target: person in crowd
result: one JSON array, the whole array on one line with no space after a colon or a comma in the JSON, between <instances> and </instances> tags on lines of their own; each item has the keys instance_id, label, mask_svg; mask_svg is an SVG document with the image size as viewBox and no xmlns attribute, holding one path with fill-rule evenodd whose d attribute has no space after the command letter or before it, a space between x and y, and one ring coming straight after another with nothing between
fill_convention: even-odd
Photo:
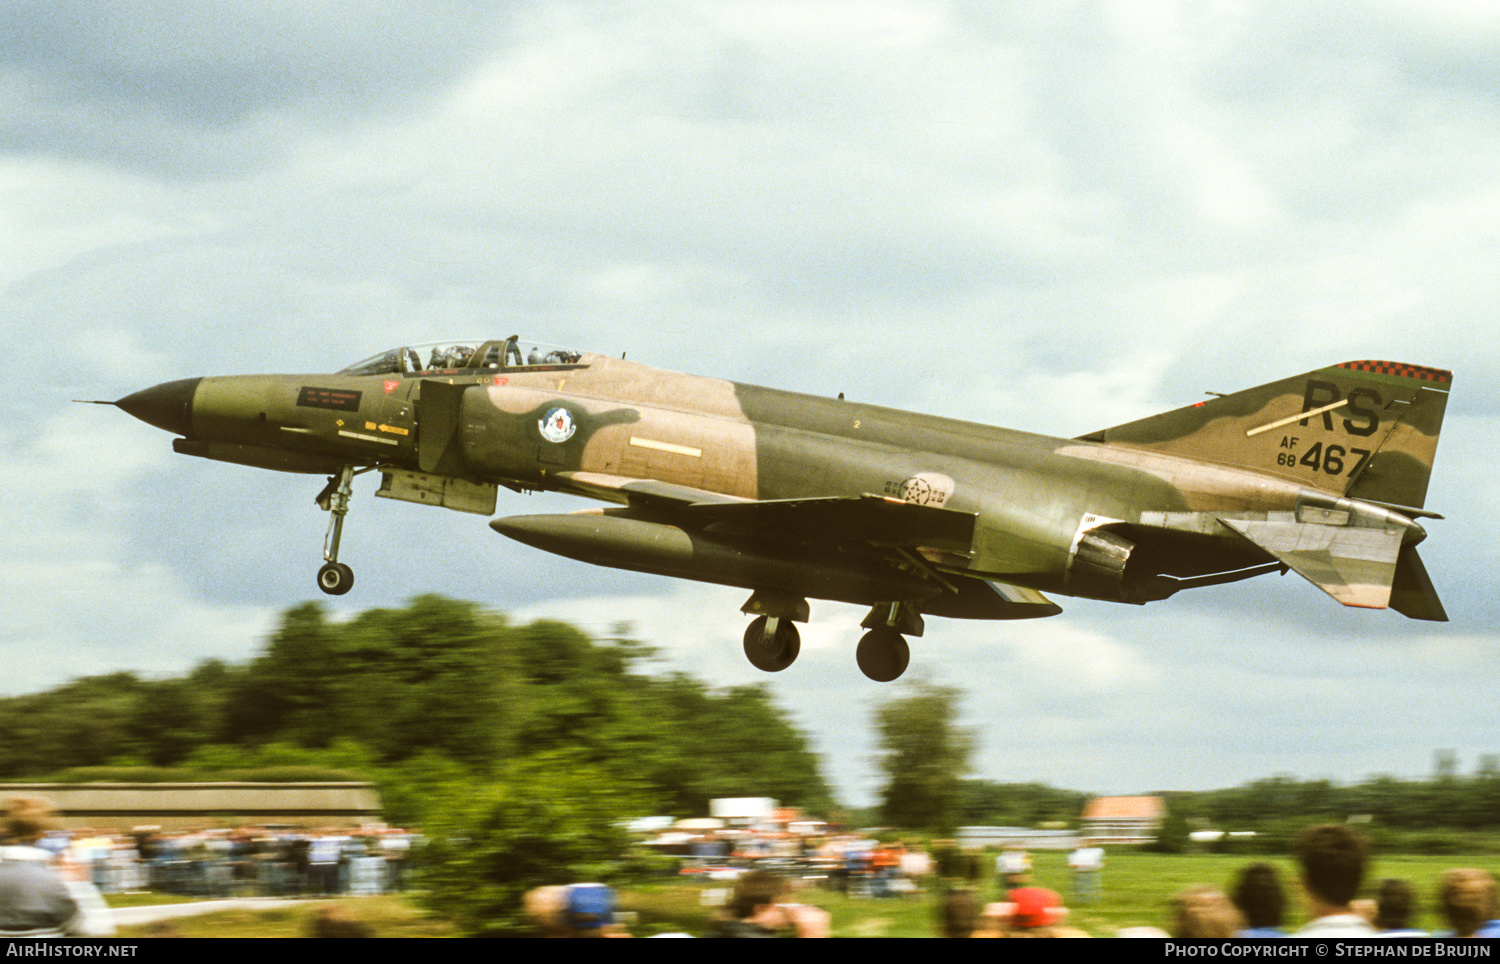
<instances>
[{"instance_id":1,"label":"person in crowd","mask_svg":"<svg viewBox=\"0 0 1500 964\"><path fill-rule=\"evenodd\" d=\"M1440 879L1439 902L1444 916L1452 930L1452 935L1441 935L1461 938L1482 937L1500 937L1500 920L1496 920L1496 883L1494 877L1486 871L1472 868L1461 868L1447 870Z\"/></svg>"},{"instance_id":2,"label":"person in crowd","mask_svg":"<svg viewBox=\"0 0 1500 964\"><path fill-rule=\"evenodd\" d=\"M1084 938L1090 936L1081 930L1064 925L1068 912L1057 892L1038 887L1018 887L1009 893L1009 914L1005 922L1006 936L1017 938Z\"/></svg>"},{"instance_id":3,"label":"person in crowd","mask_svg":"<svg viewBox=\"0 0 1500 964\"><path fill-rule=\"evenodd\" d=\"M879 843L872 851L870 857L871 889L872 896L879 898L894 896L895 890L893 885L899 872L901 844Z\"/></svg>"},{"instance_id":4,"label":"person in crowd","mask_svg":"<svg viewBox=\"0 0 1500 964\"><path fill-rule=\"evenodd\" d=\"M569 937L570 933L565 921L565 915L567 904L567 887L563 885L551 885L533 888L523 895L523 908L528 918L537 931L537 936L552 938Z\"/></svg>"},{"instance_id":5,"label":"person in crowd","mask_svg":"<svg viewBox=\"0 0 1500 964\"><path fill-rule=\"evenodd\" d=\"M1031 882L1032 861L1028 852L1021 847L1012 845L1004 848L996 859L996 872L1000 882L1001 896L1005 897L1009 890L1025 886Z\"/></svg>"},{"instance_id":6,"label":"person in crowd","mask_svg":"<svg viewBox=\"0 0 1500 964\"><path fill-rule=\"evenodd\" d=\"M1173 918L1172 937L1177 938L1230 938L1240 935L1244 929L1244 919L1229 898L1219 888L1208 885L1198 885L1176 895L1173 900Z\"/></svg>"},{"instance_id":7,"label":"person in crowd","mask_svg":"<svg viewBox=\"0 0 1500 964\"><path fill-rule=\"evenodd\" d=\"M1092 903L1098 900L1100 895L1105 856L1103 848L1098 846L1081 846L1070 853L1068 863L1072 872L1075 903Z\"/></svg>"},{"instance_id":8,"label":"person in crowd","mask_svg":"<svg viewBox=\"0 0 1500 964\"><path fill-rule=\"evenodd\" d=\"M69 880L53 865L53 854L36 845L56 823L52 806L40 797L19 796L5 801L3 829L4 846L0 846L0 936L11 938L106 937L114 935L113 917L96 888L85 879Z\"/></svg>"},{"instance_id":9,"label":"person in crowd","mask_svg":"<svg viewBox=\"0 0 1500 964\"><path fill-rule=\"evenodd\" d=\"M541 937L562 938L628 937L632 936L615 919L616 895L612 888L600 883L580 883L569 885L553 885L534 888L523 895L523 909Z\"/></svg>"},{"instance_id":10,"label":"person in crowd","mask_svg":"<svg viewBox=\"0 0 1500 964\"><path fill-rule=\"evenodd\" d=\"M1385 937L1429 937L1425 931L1411 928L1410 924L1415 902L1414 890L1406 880L1387 878L1381 882L1376 899L1376 908L1372 925Z\"/></svg>"},{"instance_id":11,"label":"person in crowd","mask_svg":"<svg viewBox=\"0 0 1500 964\"><path fill-rule=\"evenodd\" d=\"M1368 842L1363 836L1345 826L1329 824L1310 827L1301 834L1296 845L1296 856L1301 868L1301 883L1312 920L1296 935L1310 937L1375 936L1376 930L1351 908L1351 904L1358 892L1369 856Z\"/></svg>"},{"instance_id":12,"label":"person in crowd","mask_svg":"<svg viewBox=\"0 0 1500 964\"><path fill-rule=\"evenodd\" d=\"M622 928L616 926L615 913L616 896L613 889L602 883L580 883L568 886L566 903L564 909L564 920L573 937L596 937L627 936Z\"/></svg>"},{"instance_id":13,"label":"person in crowd","mask_svg":"<svg viewBox=\"0 0 1500 964\"><path fill-rule=\"evenodd\" d=\"M919 845L905 846L900 858L899 872L902 879L909 883L911 892L919 892L925 888L927 879L931 875L933 862L928 852Z\"/></svg>"},{"instance_id":14,"label":"person in crowd","mask_svg":"<svg viewBox=\"0 0 1500 964\"><path fill-rule=\"evenodd\" d=\"M1245 920L1245 927L1235 936L1246 938L1273 938L1286 936L1282 926L1285 901L1284 893L1275 869L1269 863L1257 862L1246 867L1242 872L1232 894L1233 903Z\"/></svg>"},{"instance_id":15,"label":"person in crowd","mask_svg":"<svg viewBox=\"0 0 1500 964\"><path fill-rule=\"evenodd\" d=\"M735 938L791 937L810 938L828 937L830 929L830 915L820 908L799 904L782 902L788 886L785 878L769 871L758 870L743 874L737 880L726 908L728 915L720 924L712 936Z\"/></svg>"},{"instance_id":16,"label":"person in crowd","mask_svg":"<svg viewBox=\"0 0 1500 964\"><path fill-rule=\"evenodd\" d=\"M971 890L955 888L946 892L939 903L937 920L939 936L946 938L968 938L973 936L979 919L981 908L978 898Z\"/></svg>"}]
</instances>

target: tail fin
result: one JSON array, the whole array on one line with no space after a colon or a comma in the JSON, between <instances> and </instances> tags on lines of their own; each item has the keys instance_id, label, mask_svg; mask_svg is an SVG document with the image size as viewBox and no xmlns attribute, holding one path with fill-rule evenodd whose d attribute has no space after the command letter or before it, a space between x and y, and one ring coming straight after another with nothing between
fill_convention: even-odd
<instances>
[{"instance_id":1,"label":"tail fin","mask_svg":"<svg viewBox=\"0 0 1500 964\"><path fill-rule=\"evenodd\" d=\"M1422 509L1453 375L1450 371L1389 362L1368 360L1347 362L1093 433L1082 440L1159 452L1260 471L1352 498Z\"/></svg>"}]
</instances>

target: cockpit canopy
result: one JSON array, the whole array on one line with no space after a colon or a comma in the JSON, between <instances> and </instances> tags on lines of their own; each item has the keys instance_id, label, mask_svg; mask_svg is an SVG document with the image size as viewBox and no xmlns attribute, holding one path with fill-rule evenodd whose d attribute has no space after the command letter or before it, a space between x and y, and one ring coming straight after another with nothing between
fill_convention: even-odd
<instances>
[{"instance_id":1,"label":"cockpit canopy","mask_svg":"<svg viewBox=\"0 0 1500 964\"><path fill-rule=\"evenodd\" d=\"M464 340L408 346L388 350L342 370L339 374L352 375L409 374L443 373L467 370L518 369L541 369L578 365L582 356L578 351L521 339L516 335L504 340Z\"/></svg>"}]
</instances>

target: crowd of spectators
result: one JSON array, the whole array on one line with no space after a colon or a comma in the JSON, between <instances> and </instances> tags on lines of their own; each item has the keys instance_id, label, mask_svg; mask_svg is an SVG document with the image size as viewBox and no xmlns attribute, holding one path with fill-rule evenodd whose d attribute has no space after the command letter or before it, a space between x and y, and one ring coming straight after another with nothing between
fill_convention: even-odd
<instances>
[{"instance_id":1,"label":"crowd of spectators","mask_svg":"<svg viewBox=\"0 0 1500 964\"><path fill-rule=\"evenodd\" d=\"M731 880L752 869L776 871L853 897L888 898L921 892L935 870L934 857L918 842L884 842L862 835L837 834L816 836L748 831L706 834L692 844L681 866L681 874Z\"/></svg>"},{"instance_id":2,"label":"crowd of spectators","mask_svg":"<svg viewBox=\"0 0 1500 964\"><path fill-rule=\"evenodd\" d=\"M396 829L371 830L245 827L174 832L145 827L125 834L82 829L48 831L35 844L53 855L57 862L104 893L150 891L195 897L368 895L404 890L412 834Z\"/></svg>"},{"instance_id":3,"label":"crowd of spectators","mask_svg":"<svg viewBox=\"0 0 1500 964\"><path fill-rule=\"evenodd\" d=\"M1310 921L1294 932L1284 928L1287 899L1275 868L1264 862L1244 867L1230 894L1206 884L1191 888L1175 897L1172 936L1186 938L1354 937L1359 938L1500 937L1495 878L1488 871L1472 868L1454 868L1443 872L1434 898L1447 927L1432 934L1410 926L1418 897L1408 881L1389 877L1379 883L1375 898L1358 899L1371 853L1367 839L1345 825L1322 825L1309 828L1297 840L1298 887Z\"/></svg>"},{"instance_id":4,"label":"crowd of spectators","mask_svg":"<svg viewBox=\"0 0 1500 964\"><path fill-rule=\"evenodd\" d=\"M44 800L14 797L5 807L5 846L0 847L0 935L70 936L107 933L101 893L148 890L199 897L361 895L403 890L412 835L402 830L271 828L169 832L144 827L126 835L59 830ZM932 854L916 843L886 843L860 836L793 836L736 832L705 835L685 854L684 871L733 881L709 937L828 936L829 914L791 898L795 888L821 886L855 897L885 898L939 891L934 931L947 937L1091 937L1071 924L1061 894L1032 883L1030 859L1011 847L996 862L997 900L984 901L976 884L978 863L939 843ZM1432 898L1447 926L1431 934L1411 926L1420 897L1408 881L1390 877L1365 890L1371 848L1364 836L1344 824L1308 827L1296 843L1296 880L1287 884L1273 864L1256 861L1241 868L1227 889L1205 883L1185 889L1171 900L1169 930L1148 926L1122 928L1117 936L1227 939L1297 937L1343 938L1500 937L1496 878L1484 869L1456 868L1443 872ZM626 936L615 912L615 891L593 883L540 887L527 895L526 909L540 934L559 936ZM1070 860L1076 898L1095 899L1102 858L1081 862L1077 853ZM318 919L317 930L352 935L369 929L331 909ZM1308 922L1294 930L1286 926L1294 905ZM1091 879L1079 882L1083 862Z\"/></svg>"}]
</instances>

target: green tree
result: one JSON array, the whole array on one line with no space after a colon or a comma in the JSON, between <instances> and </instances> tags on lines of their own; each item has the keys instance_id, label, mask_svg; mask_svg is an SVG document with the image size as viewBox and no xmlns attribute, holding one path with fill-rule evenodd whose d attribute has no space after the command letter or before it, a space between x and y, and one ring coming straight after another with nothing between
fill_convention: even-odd
<instances>
[{"instance_id":1,"label":"green tree","mask_svg":"<svg viewBox=\"0 0 1500 964\"><path fill-rule=\"evenodd\" d=\"M1088 795L1081 792L1059 789L1040 784L1002 784L980 779L962 780L959 821L964 825L983 825L1036 827L1044 823L1072 823L1077 820Z\"/></svg>"},{"instance_id":2,"label":"green tree","mask_svg":"<svg viewBox=\"0 0 1500 964\"><path fill-rule=\"evenodd\" d=\"M1190 842L1190 829L1184 816L1169 809L1153 841L1145 846L1146 850L1159 853L1178 854L1186 851Z\"/></svg>"},{"instance_id":3,"label":"green tree","mask_svg":"<svg viewBox=\"0 0 1500 964\"><path fill-rule=\"evenodd\" d=\"M907 686L908 694L886 702L875 713L881 748L880 766L886 778L881 805L882 819L891 824L909 828L925 828L947 833L956 825L962 794L962 780L967 774L976 743L973 731L956 725L961 693L958 689L922 681Z\"/></svg>"},{"instance_id":4,"label":"green tree","mask_svg":"<svg viewBox=\"0 0 1500 964\"><path fill-rule=\"evenodd\" d=\"M179 763L197 747L214 738L214 720L206 698L190 679L169 679L143 684L128 725L128 732L141 757L158 767Z\"/></svg>"},{"instance_id":5,"label":"green tree","mask_svg":"<svg viewBox=\"0 0 1500 964\"><path fill-rule=\"evenodd\" d=\"M336 628L328 624L321 604L305 603L286 611L267 651L254 661L226 705L226 733L235 741L257 741L287 737L300 744L315 746L325 745L332 740L341 717L333 699L338 660Z\"/></svg>"},{"instance_id":6,"label":"green tree","mask_svg":"<svg viewBox=\"0 0 1500 964\"><path fill-rule=\"evenodd\" d=\"M51 691L0 700L0 775L9 778L45 774L69 767L101 765L129 750L126 733L146 684L129 672L78 679Z\"/></svg>"},{"instance_id":7,"label":"green tree","mask_svg":"<svg viewBox=\"0 0 1500 964\"><path fill-rule=\"evenodd\" d=\"M534 887L589 881L618 884L631 879L634 866L627 854L628 837L620 822L642 812L634 784L582 760L577 753L547 753L508 766L497 782L476 783L425 828L428 842L421 856L424 901L434 913L457 922L473 936L524 935L532 930L521 905L524 894Z\"/></svg>"}]
</instances>

